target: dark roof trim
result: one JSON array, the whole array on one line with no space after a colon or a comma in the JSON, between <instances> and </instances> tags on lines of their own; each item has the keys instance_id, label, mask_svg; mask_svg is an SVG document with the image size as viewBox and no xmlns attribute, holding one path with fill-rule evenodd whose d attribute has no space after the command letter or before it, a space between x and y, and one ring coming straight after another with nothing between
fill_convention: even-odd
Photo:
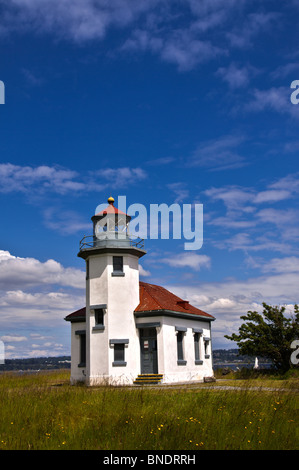
<instances>
[{"instance_id":1,"label":"dark roof trim","mask_svg":"<svg viewBox=\"0 0 299 470\"><path fill-rule=\"evenodd\" d=\"M129 344L129 339L110 339L109 342L110 345L117 344Z\"/></svg>"},{"instance_id":2,"label":"dark roof trim","mask_svg":"<svg viewBox=\"0 0 299 470\"><path fill-rule=\"evenodd\" d=\"M179 326L175 326L175 331L182 332L187 332L187 328L185 327Z\"/></svg>"},{"instance_id":3,"label":"dark roof trim","mask_svg":"<svg viewBox=\"0 0 299 470\"><path fill-rule=\"evenodd\" d=\"M136 328L138 329L149 328L160 327L161 325L161 323L159 322L148 322L146 323L136 323Z\"/></svg>"},{"instance_id":4,"label":"dark roof trim","mask_svg":"<svg viewBox=\"0 0 299 470\"><path fill-rule=\"evenodd\" d=\"M64 318L65 321L70 321L71 323L80 322L86 322L86 317L84 316L78 316L76 317L69 318L67 317Z\"/></svg>"},{"instance_id":5,"label":"dark roof trim","mask_svg":"<svg viewBox=\"0 0 299 470\"><path fill-rule=\"evenodd\" d=\"M210 322L215 320L215 318L214 317L210 317L199 315L192 313L177 312L169 310L165 310L161 309L162 310L142 311L134 312L135 317L138 318L148 317L155 316L168 316L178 318L188 319L198 321L205 321Z\"/></svg>"},{"instance_id":6,"label":"dark roof trim","mask_svg":"<svg viewBox=\"0 0 299 470\"><path fill-rule=\"evenodd\" d=\"M142 249L131 246L130 246L126 248L110 247L93 247L85 249L80 250L77 256L83 258L83 259L87 259L90 254L94 255L98 254L102 254L106 253L113 254L113 252L119 254L131 254L138 257L139 258L145 255L146 251L142 250Z\"/></svg>"}]
</instances>

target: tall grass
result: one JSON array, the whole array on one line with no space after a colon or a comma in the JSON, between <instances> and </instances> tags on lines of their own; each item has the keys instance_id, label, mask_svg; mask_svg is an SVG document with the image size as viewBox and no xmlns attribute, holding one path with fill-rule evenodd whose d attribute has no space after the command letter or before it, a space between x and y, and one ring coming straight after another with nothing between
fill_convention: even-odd
<instances>
[{"instance_id":1,"label":"tall grass","mask_svg":"<svg viewBox=\"0 0 299 470\"><path fill-rule=\"evenodd\" d=\"M296 424L298 409L298 395L292 392L278 392L252 391L249 387L242 390L228 390L208 389L203 386L192 388L146 388L105 387L91 388L69 385L69 371L59 371L30 375L17 376L13 374L0 374L0 449L52 449L159 450L224 449L274 449L279 450L298 449L298 435L296 438Z\"/></svg>"}]
</instances>

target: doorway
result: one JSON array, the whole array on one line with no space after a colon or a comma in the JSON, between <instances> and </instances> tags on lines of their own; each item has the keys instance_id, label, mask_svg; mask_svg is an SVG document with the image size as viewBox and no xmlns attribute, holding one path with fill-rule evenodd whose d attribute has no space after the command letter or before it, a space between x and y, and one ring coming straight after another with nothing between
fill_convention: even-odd
<instances>
[{"instance_id":1,"label":"doorway","mask_svg":"<svg viewBox=\"0 0 299 470\"><path fill-rule=\"evenodd\" d=\"M141 362L141 374L157 374L158 372L157 344L157 333L156 328L140 328L140 340Z\"/></svg>"}]
</instances>

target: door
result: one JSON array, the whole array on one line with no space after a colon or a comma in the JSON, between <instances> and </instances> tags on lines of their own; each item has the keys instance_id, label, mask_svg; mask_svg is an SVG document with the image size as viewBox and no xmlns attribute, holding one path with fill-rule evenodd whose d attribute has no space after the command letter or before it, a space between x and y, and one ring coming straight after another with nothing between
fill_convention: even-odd
<instances>
[{"instance_id":1,"label":"door","mask_svg":"<svg viewBox=\"0 0 299 470\"><path fill-rule=\"evenodd\" d=\"M158 373L157 348L157 335L156 328L144 328L140 330L140 338L141 360L141 374L147 374Z\"/></svg>"}]
</instances>

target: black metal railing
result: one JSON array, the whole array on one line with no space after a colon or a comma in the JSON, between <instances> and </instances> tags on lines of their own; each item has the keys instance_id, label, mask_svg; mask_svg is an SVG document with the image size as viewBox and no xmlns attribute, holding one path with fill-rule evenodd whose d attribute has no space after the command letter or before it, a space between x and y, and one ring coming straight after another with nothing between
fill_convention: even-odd
<instances>
[{"instance_id":1,"label":"black metal railing","mask_svg":"<svg viewBox=\"0 0 299 470\"><path fill-rule=\"evenodd\" d=\"M117 231L112 234L110 232L109 236L98 238L92 235L88 235L83 237L79 244L80 251L90 248L100 247L104 247L105 245L124 246L129 246L141 249L145 248L144 247L144 239L133 235L128 236L124 237L122 233L120 237Z\"/></svg>"}]
</instances>

